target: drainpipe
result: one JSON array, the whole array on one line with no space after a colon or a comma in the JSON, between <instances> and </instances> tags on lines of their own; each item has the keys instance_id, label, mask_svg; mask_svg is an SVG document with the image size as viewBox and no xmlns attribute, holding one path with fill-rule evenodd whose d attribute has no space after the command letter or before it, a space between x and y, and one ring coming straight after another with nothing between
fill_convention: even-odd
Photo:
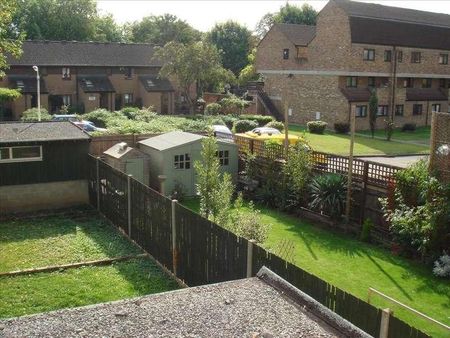
<instances>
[{"instance_id":1,"label":"drainpipe","mask_svg":"<svg viewBox=\"0 0 450 338\"><path fill-rule=\"evenodd\" d=\"M392 94L391 101L391 105L390 114L391 114L390 118L392 122L394 121L394 117L396 100L396 96L397 76L397 53L396 46L393 46L393 58L392 81L392 85L391 96Z\"/></svg>"}]
</instances>

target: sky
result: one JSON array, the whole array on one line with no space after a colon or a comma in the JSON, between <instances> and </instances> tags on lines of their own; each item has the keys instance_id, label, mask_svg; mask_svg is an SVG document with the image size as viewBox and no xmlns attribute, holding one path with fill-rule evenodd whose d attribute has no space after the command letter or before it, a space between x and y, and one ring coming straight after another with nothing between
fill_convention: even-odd
<instances>
[{"instance_id":1,"label":"sky","mask_svg":"<svg viewBox=\"0 0 450 338\"><path fill-rule=\"evenodd\" d=\"M173 14L189 23L195 28L204 32L210 30L216 22L224 22L231 19L247 26L250 30L254 29L257 23L264 14L277 11L279 7L285 4L287 0L245 1L208 1L168 0L164 1L148 0L133 1L115 0L97 0L98 6L102 14L111 13L119 23L132 22L140 19L145 16L152 15L160 15L166 13ZM376 1L365 1L384 5L408 8L450 14L450 0L432 1L434 0L413 1L409 0L397 1ZM289 4L294 4L300 6L305 2L311 5L318 11L324 7L327 1L318 0L310 1L295 1L289 0Z\"/></svg>"}]
</instances>

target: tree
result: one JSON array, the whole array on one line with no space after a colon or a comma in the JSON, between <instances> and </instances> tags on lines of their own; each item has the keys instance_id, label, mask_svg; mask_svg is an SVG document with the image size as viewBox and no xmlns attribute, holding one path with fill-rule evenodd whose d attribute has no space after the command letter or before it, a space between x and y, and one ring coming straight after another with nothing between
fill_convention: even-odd
<instances>
[{"instance_id":1,"label":"tree","mask_svg":"<svg viewBox=\"0 0 450 338\"><path fill-rule=\"evenodd\" d=\"M124 28L116 24L112 15L110 14L104 16L95 18L94 32L92 40L100 42L120 42L125 41Z\"/></svg>"},{"instance_id":2,"label":"tree","mask_svg":"<svg viewBox=\"0 0 450 338\"><path fill-rule=\"evenodd\" d=\"M373 139L375 131L376 127L376 123L378 110L378 98L375 90L372 90L369 101L369 118L370 128L372 137Z\"/></svg>"},{"instance_id":3,"label":"tree","mask_svg":"<svg viewBox=\"0 0 450 338\"><path fill-rule=\"evenodd\" d=\"M259 75L256 71L255 63L256 61L256 48L253 48L251 52L247 57L248 63L241 71L238 78L238 83L243 86L247 84L250 81L256 81L259 79Z\"/></svg>"},{"instance_id":4,"label":"tree","mask_svg":"<svg viewBox=\"0 0 450 338\"><path fill-rule=\"evenodd\" d=\"M268 13L264 15L258 23L255 30L259 38L262 38L275 23L303 24L306 25L315 25L316 23L317 11L313 7L308 4L304 4L300 7L286 3L286 5L282 6L278 12L274 13Z\"/></svg>"},{"instance_id":5,"label":"tree","mask_svg":"<svg viewBox=\"0 0 450 338\"><path fill-rule=\"evenodd\" d=\"M247 56L251 48L251 32L244 26L231 20L224 23L216 24L207 35L207 41L217 47L221 54L223 67L230 70L235 74L238 75L241 70L247 65Z\"/></svg>"},{"instance_id":6,"label":"tree","mask_svg":"<svg viewBox=\"0 0 450 338\"><path fill-rule=\"evenodd\" d=\"M0 87L0 121L4 118L6 113L5 110L4 104L8 102L11 102L19 98L21 95L20 91L19 91L15 89L4 88Z\"/></svg>"},{"instance_id":7,"label":"tree","mask_svg":"<svg viewBox=\"0 0 450 338\"><path fill-rule=\"evenodd\" d=\"M0 3L0 79L5 75L4 70L8 68L7 57L7 53L15 57L19 57L21 54L21 45L23 38L23 34L18 34L14 39L10 39L11 31L13 29L13 19L15 14L17 10L17 4L15 0L2 0ZM10 96L12 92L8 92L8 96Z\"/></svg>"},{"instance_id":8,"label":"tree","mask_svg":"<svg viewBox=\"0 0 450 338\"><path fill-rule=\"evenodd\" d=\"M93 0L79 0L75 1L65 0L21 0L19 3L19 9L15 18L15 23L19 30L25 33L27 39L35 40L39 39L54 40L70 40L85 41L92 40L95 30L95 21L97 14L96 2Z\"/></svg>"},{"instance_id":9,"label":"tree","mask_svg":"<svg viewBox=\"0 0 450 338\"><path fill-rule=\"evenodd\" d=\"M191 88L195 83L205 84L213 77L217 76L218 72L224 72L220 62L220 57L216 48L210 44L201 41L186 45L176 42L169 42L164 47L160 47L156 49L154 58L163 62L159 75L163 77L172 77L177 83L188 104L191 113L193 113L194 105L194 97L192 97Z\"/></svg>"},{"instance_id":10,"label":"tree","mask_svg":"<svg viewBox=\"0 0 450 338\"><path fill-rule=\"evenodd\" d=\"M158 16L150 16L144 17L141 21L137 21L131 24L129 28L131 41L136 42L152 43L160 46L164 46L167 43L172 41L187 44L192 43L201 39L201 33L184 21L171 14L166 14Z\"/></svg>"},{"instance_id":11,"label":"tree","mask_svg":"<svg viewBox=\"0 0 450 338\"><path fill-rule=\"evenodd\" d=\"M227 223L227 216L230 212L231 206L231 200L234 188L231 180L231 176L226 172L223 176L220 171L220 164L217 156L218 148L215 138L211 136L203 139L201 154L202 160L194 162L194 166L197 176L197 187L200 198L200 211L201 215L223 226Z\"/></svg>"}]
</instances>

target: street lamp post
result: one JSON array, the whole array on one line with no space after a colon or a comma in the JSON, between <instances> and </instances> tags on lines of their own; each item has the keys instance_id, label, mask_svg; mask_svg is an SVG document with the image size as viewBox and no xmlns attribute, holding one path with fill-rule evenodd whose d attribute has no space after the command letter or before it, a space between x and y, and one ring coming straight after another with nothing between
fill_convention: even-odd
<instances>
[{"instance_id":1,"label":"street lamp post","mask_svg":"<svg viewBox=\"0 0 450 338\"><path fill-rule=\"evenodd\" d=\"M41 121L41 117L40 106L41 108L40 99L40 79L39 70L38 66L34 65L33 68L33 69L36 73L37 87L37 100L38 116L38 120L39 122Z\"/></svg>"}]
</instances>

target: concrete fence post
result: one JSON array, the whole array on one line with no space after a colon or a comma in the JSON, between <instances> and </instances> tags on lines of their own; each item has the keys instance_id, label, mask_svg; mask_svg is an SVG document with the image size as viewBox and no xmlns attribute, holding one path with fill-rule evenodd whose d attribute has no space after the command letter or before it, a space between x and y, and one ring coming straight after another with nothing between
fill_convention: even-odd
<instances>
[{"instance_id":1,"label":"concrete fence post","mask_svg":"<svg viewBox=\"0 0 450 338\"><path fill-rule=\"evenodd\" d=\"M246 277L248 278L252 277L252 273L253 273L252 269L253 261L253 248L255 243L256 245L256 241L254 240L250 240L248 241L247 252L247 264Z\"/></svg>"},{"instance_id":2,"label":"concrete fence post","mask_svg":"<svg viewBox=\"0 0 450 338\"><path fill-rule=\"evenodd\" d=\"M96 160L96 181L97 199L97 210L100 211L100 180L99 169L100 157L97 157Z\"/></svg>"},{"instance_id":3,"label":"concrete fence post","mask_svg":"<svg viewBox=\"0 0 450 338\"><path fill-rule=\"evenodd\" d=\"M389 324L389 320L392 313L392 311L388 308L382 310L381 316L380 331L379 338L388 338Z\"/></svg>"},{"instance_id":4,"label":"concrete fence post","mask_svg":"<svg viewBox=\"0 0 450 338\"><path fill-rule=\"evenodd\" d=\"M127 200L128 222L128 235L131 239L131 225L132 221L131 206L131 180L132 176L130 173L127 177Z\"/></svg>"},{"instance_id":5,"label":"concrete fence post","mask_svg":"<svg viewBox=\"0 0 450 338\"><path fill-rule=\"evenodd\" d=\"M176 246L177 237L176 236L176 206L178 202L178 201L174 199L171 203L171 220L172 240L172 264L173 270L172 270L174 275L177 276L177 256L178 254Z\"/></svg>"}]
</instances>

